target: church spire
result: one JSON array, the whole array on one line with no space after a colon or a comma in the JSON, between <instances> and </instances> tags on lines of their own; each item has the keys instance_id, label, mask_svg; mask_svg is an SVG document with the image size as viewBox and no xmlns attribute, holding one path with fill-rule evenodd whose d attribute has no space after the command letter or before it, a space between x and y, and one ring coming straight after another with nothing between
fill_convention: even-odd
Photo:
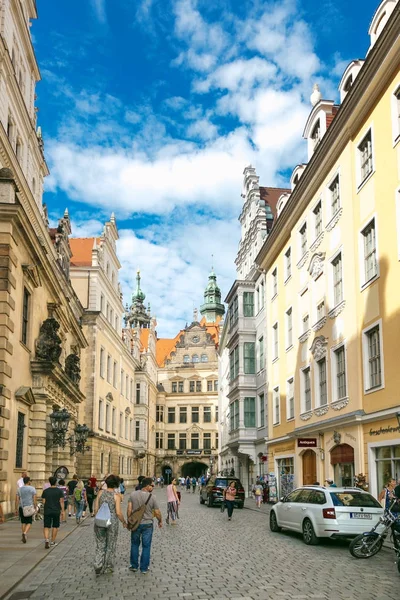
<instances>
[{"instance_id":1,"label":"church spire","mask_svg":"<svg viewBox=\"0 0 400 600\"><path fill-rule=\"evenodd\" d=\"M126 324L133 328L138 327L145 328L149 328L151 318L150 311L150 307L146 310L144 303L146 296L142 290L140 285L141 279L140 274L140 270L137 270L136 281L136 289L134 294L132 294L132 303L129 309L127 308L125 319Z\"/></svg>"},{"instance_id":2,"label":"church spire","mask_svg":"<svg viewBox=\"0 0 400 600\"><path fill-rule=\"evenodd\" d=\"M204 293L204 302L200 308L200 312L205 318L207 322L216 322L218 316L222 317L225 312L225 308L221 301L221 292L217 282L217 277L212 265L212 267L209 276L209 281Z\"/></svg>"}]
</instances>

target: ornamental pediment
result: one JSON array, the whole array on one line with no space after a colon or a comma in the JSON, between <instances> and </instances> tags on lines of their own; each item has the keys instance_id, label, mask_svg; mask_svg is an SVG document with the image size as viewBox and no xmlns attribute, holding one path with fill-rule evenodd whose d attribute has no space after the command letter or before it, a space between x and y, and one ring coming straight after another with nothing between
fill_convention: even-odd
<instances>
[{"instance_id":1,"label":"ornamental pediment","mask_svg":"<svg viewBox=\"0 0 400 600\"><path fill-rule=\"evenodd\" d=\"M315 280L323 273L325 257L325 252L320 252L314 254L311 259L307 270L312 278Z\"/></svg>"},{"instance_id":2,"label":"ornamental pediment","mask_svg":"<svg viewBox=\"0 0 400 600\"><path fill-rule=\"evenodd\" d=\"M314 360L318 361L325 357L327 352L328 338L321 335L316 337L313 342L310 350L314 358Z\"/></svg>"}]
</instances>

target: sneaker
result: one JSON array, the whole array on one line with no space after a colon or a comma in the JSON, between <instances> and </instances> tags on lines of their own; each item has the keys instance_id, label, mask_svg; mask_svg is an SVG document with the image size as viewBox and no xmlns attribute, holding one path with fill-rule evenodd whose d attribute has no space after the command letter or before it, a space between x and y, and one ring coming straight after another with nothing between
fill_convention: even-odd
<instances>
[{"instance_id":1,"label":"sneaker","mask_svg":"<svg viewBox=\"0 0 400 600\"><path fill-rule=\"evenodd\" d=\"M27 542L26 534L24 532L22 535L22 542L25 543Z\"/></svg>"},{"instance_id":2,"label":"sneaker","mask_svg":"<svg viewBox=\"0 0 400 600\"><path fill-rule=\"evenodd\" d=\"M50 544L48 540L46 540L45 543L45 549L49 549L50 548Z\"/></svg>"},{"instance_id":3,"label":"sneaker","mask_svg":"<svg viewBox=\"0 0 400 600\"><path fill-rule=\"evenodd\" d=\"M71 517L73 515L70 513L69 512L68 517Z\"/></svg>"},{"instance_id":4,"label":"sneaker","mask_svg":"<svg viewBox=\"0 0 400 600\"><path fill-rule=\"evenodd\" d=\"M231 517L228 517L228 521L231 521Z\"/></svg>"},{"instance_id":5,"label":"sneaker","mask_svg":"<svg viewBox=\"0 0 400 600\"><path fill-rule=\"evenodd\" d=\"M104 574L113 574L114 570L111 568L107 568L104 570Z\"/></svg>"},{"instance_id":6,"label":"sneaker","mask_svg":"<svg viewBox=\"0 0 400 600\"><path fill-rule=\"evenodd\" d=\"M131 572L137 572L138 570L139 569L132 566L130 566L129 569Z\"/></svg>"},{"instance_id":7,"label":"sneaker","mask_svg":"<svg viewBox=\"0 0 400 600\"><path fill-rule=\"evenodd\" d=\"M141 570L141 574L148 574L149 572L149 568L148 570L142 571Z\"/></svg>"},{"instance_id":8,"label":"sneaker","mask_svg":"<svg viewBox=\"0 0 400 600\"><path fill-rule=\"evenodd\" d=\"M102 570L101 566L100 568L95 568L95 572L97 575L101 574Z\"/></svg>"},{"instance_id":9,"label":"sneaker","mask_svg":"<svg viewBox=\"0 0 400 600\"><path fill-rule=\"evenodd\" d=\"M58 543L52 541L50 545L52 546L50 547L54 547L58 545Z\"/></svg>"}]
</instances>

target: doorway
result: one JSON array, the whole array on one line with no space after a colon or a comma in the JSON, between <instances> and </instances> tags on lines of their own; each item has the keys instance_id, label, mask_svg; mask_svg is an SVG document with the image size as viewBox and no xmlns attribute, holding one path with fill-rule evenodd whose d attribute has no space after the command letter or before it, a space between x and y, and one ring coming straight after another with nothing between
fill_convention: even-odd
<instances>
[{"instance_id":1,"label":"doorway","mask_svg":"<svg viewBox=\"0 0 400 600\"><path fill-rule=\"evenodd\" d=\"M335 483L339 486L352 486L354 483L354 450L349 444L341 444L331 449L331 464L334 469L334 477Z\"/></svg>"},{"instance_id":2,"label":"doorway","mask_svg":"<svg viewBox=\"0 0 400 600\"><path fill-rule=\"evenodd\" d=\"M311 485L315 483L317 479L316 466L316 455L313 450L307 449L302 456L303 474L303 485Z\"/></svg>"}]
</instances>

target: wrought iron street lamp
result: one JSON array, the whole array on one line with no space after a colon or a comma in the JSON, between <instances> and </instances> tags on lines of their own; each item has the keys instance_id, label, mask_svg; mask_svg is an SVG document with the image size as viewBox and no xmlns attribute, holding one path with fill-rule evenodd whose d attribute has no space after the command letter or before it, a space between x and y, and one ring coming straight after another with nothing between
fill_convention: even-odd
<instances>
[{"instance_id":1,"label":"wrought iron street lamp","mask_svg":"<svg viewBox=\"0 0 400 600\"><path fill-rule=\"evenodd\" d=\"M90 431L89 427L85 424L81 425L77 424L74 431L74 435L69 438L70 444L70 449L71 455L76 453L80 453L84 454L89 448L86 444Z\"/></svg>"},{"instance_id":2,"label":"wrought iron street lamp","mask_svg":"<svg viewBox=\"0 0 400 600\"><path fill-rule=\"evenodd\" d=\"M60 446L64 448L66 443L66 433L68 429L70 419L70 415L64 407L63 409L54 411L50 414L50 418L52 431L52 446Z\"/></svg>"}]
</instances>

